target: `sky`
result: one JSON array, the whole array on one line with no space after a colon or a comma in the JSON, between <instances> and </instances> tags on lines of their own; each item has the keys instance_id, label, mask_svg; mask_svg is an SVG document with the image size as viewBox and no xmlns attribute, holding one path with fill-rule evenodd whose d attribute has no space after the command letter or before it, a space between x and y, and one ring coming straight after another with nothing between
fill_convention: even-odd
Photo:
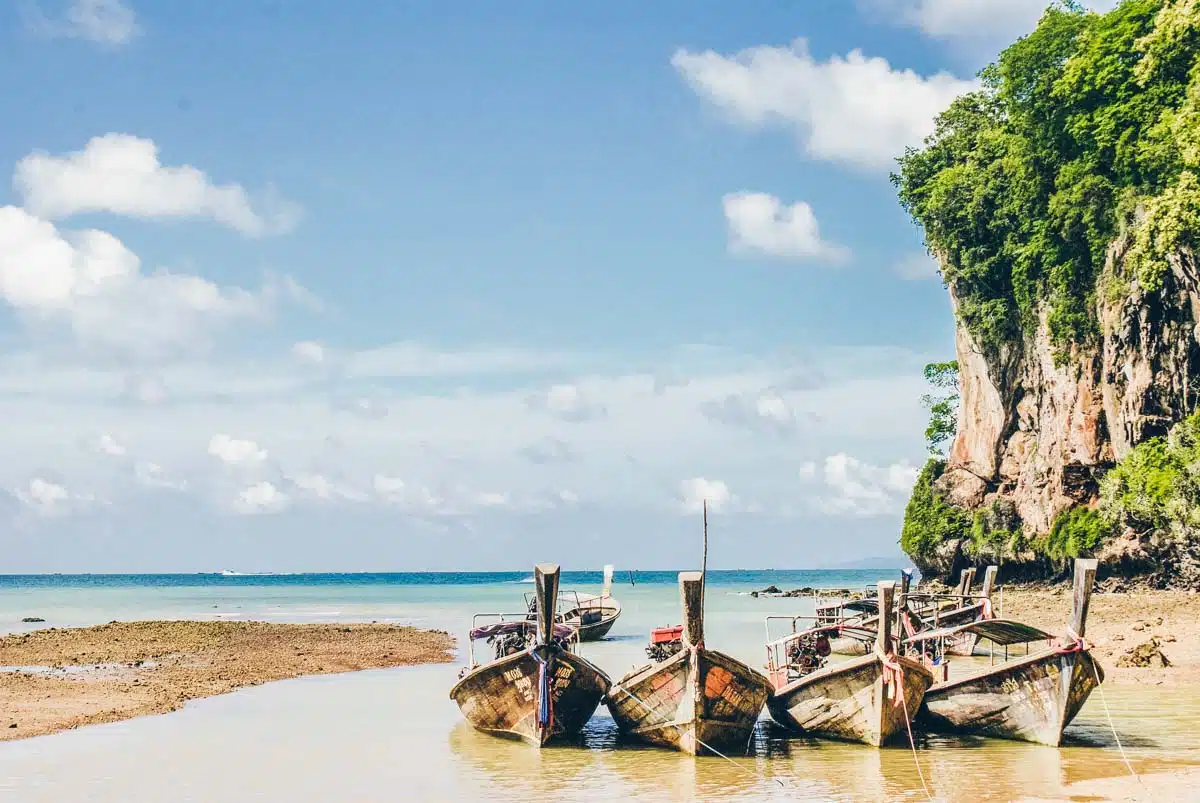
<instances>
[{"instance_id":1,"label":"sky","mask_svg":"<svg viewBox=\"0 0 1200 803\"><path fill-rule=\"evenodd\" d=\"M896 156L932 132L934 118L1005 44L1035 26L1045 0L835 0L745 5L705 0L605 4L302 2L227 0L188 4L130 0L16 0L0 9L0 114L0 286L0 572L513 570L550 560L569 568L675 568L699 562L702 502L708 500L711 567L824 567L859 558L896 555L903 505L925 455L922 365L953 356L953 321L937 269L888 181Z\"/></svg>"}]
</instances>

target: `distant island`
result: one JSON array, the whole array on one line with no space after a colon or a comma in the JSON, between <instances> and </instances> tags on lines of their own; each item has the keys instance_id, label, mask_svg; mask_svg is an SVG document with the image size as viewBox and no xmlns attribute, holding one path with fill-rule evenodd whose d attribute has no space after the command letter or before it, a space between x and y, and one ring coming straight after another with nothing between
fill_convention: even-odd
<instances>
[{"instance_id":1,"label":"distant island","mask_svg":"<svg viewBox=\"0 0 1200 803\"><path fill-rule=\"evenodd\" d=\"M1063 578L1073 557L1096 556L1103 576L1131 577L1154 587L1200 588L1200 269L1200 26L1194 4L1180 0L1127 0L1105 15L1085 11L1070 1L1048 9L1033 32L1011 45L981 73L982 88L953 101L922 148L907 150L893 179L903 206L922 228L950 296L956 324L956 359L927 366L930 452L906 509L900 544L925 575L950 580L964 567L999 563L1003 580Z\"/></svg>"}]
</instances>

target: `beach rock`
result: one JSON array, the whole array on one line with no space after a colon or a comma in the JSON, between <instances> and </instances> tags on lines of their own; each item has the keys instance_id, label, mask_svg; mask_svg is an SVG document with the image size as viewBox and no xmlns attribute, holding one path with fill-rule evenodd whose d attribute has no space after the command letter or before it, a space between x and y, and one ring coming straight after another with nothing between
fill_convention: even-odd
<instances>
[{"instance_id":1,"label":"beach rock","mask_svg":"<svg viewBox=\"0 0 1200 803\"><path fill-rule=\"evenodd\" d=\"M1165 668L1171 665L1167 657L1162 653L1158 639L1152 639L1128 650L1118 659L1117 666L1129 668Z\"/></svg>"},{"instance_id":2,"label":"beach rock","mask_svg":"<svg viewBox=\"0 0 1200 803\"><path fill-rule=\"evenodd\" d=\"M24 623L44 623L45 619L38 617L26 617L21 620L23 624Z\"/></svg>"}]
</instances>

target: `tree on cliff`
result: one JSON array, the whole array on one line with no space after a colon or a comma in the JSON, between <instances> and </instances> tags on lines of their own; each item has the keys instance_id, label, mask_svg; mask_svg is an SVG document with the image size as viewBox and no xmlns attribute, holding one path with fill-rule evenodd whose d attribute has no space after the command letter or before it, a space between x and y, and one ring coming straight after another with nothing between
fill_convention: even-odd
<instances>
[{"instance_id":1,"label":"tree on cliff","mask_svg":"<svg viewBox=\"0 0 1200 803\"><path fill-rule=\"evenodd\" d=\"M923 573L949 572L947 561L1008 559L1050 575L1071 555L1109 551L1112 566L1200 580L1200 482L1189 468L1200 457L1186 419L1197 403L1190 377L1198 373L1200 299L1200 0L1123 0L1108 14L1087 13L1075 2L1056 2L1045 12L1036 29L1010 46L980 74L981 89L954 100L922 147L907 150L892 178L902 204L924 231L927 247L937 257L972 355L964 369L988 394L963 425L970 458L931 461L914 491L901 539ZM947 405L956 388L948 396L924 396L932 416L925 436L934 455L954 433ZM1087 421L1069 416L1075 399L1086 405ZM1064 435L1077 425L1087 434L1068 445ZM1059 387L1085 388L1076 396L1052 396ZM945 377L936 363L926 370L931 381Z\"/></svg>"},{"instance_id":2,"label":"tree on cliff","mask_svg":"<svg viewBox=\"0 0 1200 803\"><path fill-rule=\"evenodd\" d=\"M957 414L960 397L957 361L944 362L927 364L924 369L924 378L935 388L943 392L938 394L927 393L922 396L922 403L930 412L930 420L925 432L925 437L930 454L937 455L942 454L942 445L954 438L957 425Z\"/></svg>"}]
</instances>

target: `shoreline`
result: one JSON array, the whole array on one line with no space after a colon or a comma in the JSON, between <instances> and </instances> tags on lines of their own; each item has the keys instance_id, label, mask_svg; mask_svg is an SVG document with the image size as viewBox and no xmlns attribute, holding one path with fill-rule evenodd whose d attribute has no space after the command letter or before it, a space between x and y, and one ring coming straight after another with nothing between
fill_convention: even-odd
<instances>
[{"instance_id":1,"label":"shoreline","mask_svg":"<svg viewBox=\"0 0 1200 803\"><path fill-rule=\"evenodd\" d=\"M191 700L228 693L238 689L296 677L449 662L454 660L455 639L445 632L386 624L342 623L318 624L281 624L261 622L145 621L117 622L85 628L50 628L10 634L0 640L0 742L51 734L88 725L119 721L177 710Z\"/></svg>"}]
</instances>

